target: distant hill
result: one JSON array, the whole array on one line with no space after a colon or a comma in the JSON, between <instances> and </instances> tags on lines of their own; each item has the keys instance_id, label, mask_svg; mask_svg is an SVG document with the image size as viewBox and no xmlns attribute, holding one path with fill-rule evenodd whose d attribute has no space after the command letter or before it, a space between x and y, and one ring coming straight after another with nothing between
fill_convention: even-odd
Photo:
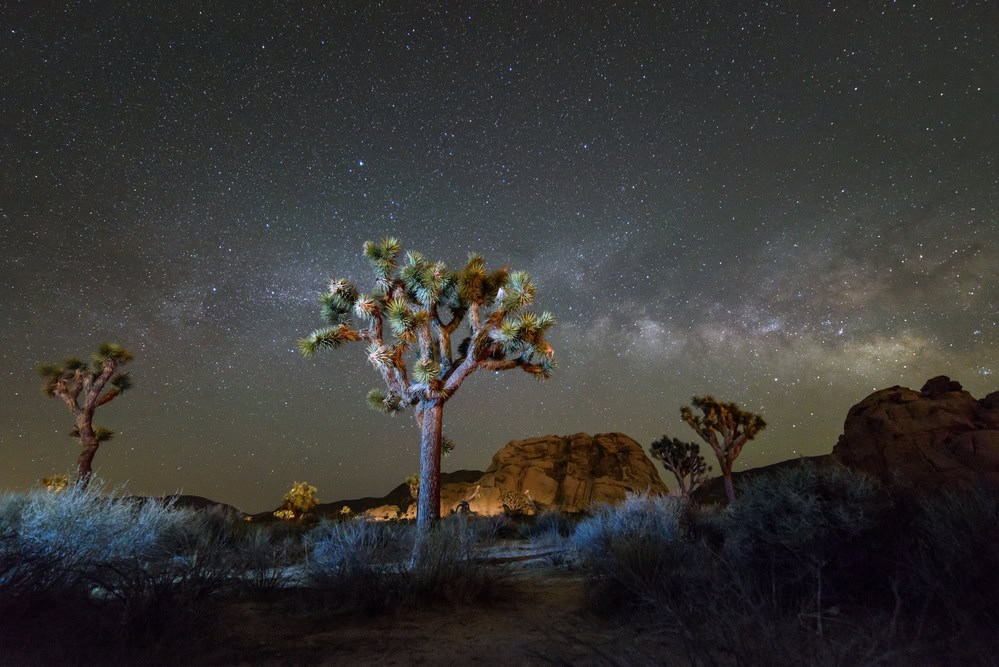
<instances>
[{"instance_id":1,"label":"distant hill","mask_svg":"<svg viewBox=\"0 0 999 667\"><path fill-rule=\"evenodd\" d=\"M733 482L738 494L741 484L763 475L771 475L807 463L819 466L838 465L831 454L808 457L799 457L764 466L733 473ZM727 497L725 491L723 478L719 476L710 480L694 492L693 501L699 504L716 504L723 505L727 504Z\"/></svg>"},{"instance_id":2,"label":"distant hill","mask_svg":"<svg viewBox=\"0 0 999 667\"><path fill-rule=\"evenodd\" d=\"M339 500L318 504L312 513L317 517L337 515L345 505L349 507L353 513L358 514L370 509L386 505L396 505L404 512L413 501L407 483L401 483L382 497L367 497ZM473 483L482 477L484 471L472 470L457 470L457 471L441 473L441 485L452 483ZM272 518L273 511L253 515L254 520L266 520Z\"/></svg>"},{"instance_id":3,"label":"distant hill","mask_svg":"<svg viewBox=\"0 0 999 667\"><path fill-rule=\"evenodd\" d=\"M195 510L198 511L210 508L217 508L221 511L234 514L240 516L245 516L246 513L233 506L206 498L193 495L174 494L170 495L154 497L140 496L130 496L125 499L132 500L146 500L151 498L160 501L164 501L173 500L175 507Z\"/></svg>"}]
</instances>

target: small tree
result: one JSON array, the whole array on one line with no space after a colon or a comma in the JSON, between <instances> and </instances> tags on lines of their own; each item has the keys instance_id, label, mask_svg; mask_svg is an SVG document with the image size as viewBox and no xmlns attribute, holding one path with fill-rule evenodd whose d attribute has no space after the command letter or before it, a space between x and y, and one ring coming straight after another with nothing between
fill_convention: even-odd
<instances>
[{"instance_id":1,"label":"small tree","mask_svg":"<svg viewBox=\"0 0 999 667\"><path fill-rule=\"evenodd\" d=\"M49 492L60 493L69 486L68 474L56 474L51 476L43 477L40 480L41 485Z\"/></svg>"},{"instance_id":2,"label":"small tree","mask_svg":"<svg viewBox=\"0 0 999 667\"><path fill-rule=\"evenodd\" d=\"M661 439L653 442L650 448L653 457L662 462L665 468L673 474L677 481L681 495L689 500L695 490L707 480L710 467L706 465L704 457L699 454L699 446L695 443L683 442L676 438L670 438L664 435Z\"/></svg>"},{"instance_id":3,"label":"small tree","mask_svg":"<svg viewBox=\"0 0 999 667\"><path fill-rule=\"evenodd\" d=\"M504 371L518 368L542 380L550 377L555 367L553 350L544 337L555 321L554 315L546 312L539 315L523 310L533 302L537 288L526 272L487 271L483 258L472 253L463 269L451 272L441 262L431 262L415 251L407 253L405 267L398 267L402 247L396 239L387 238L379 243L366 242L363 251L375 269L376 279L371 295L363 295L349 280L334 280L320 297L321 315L328 325L299 340L299 348L306 357L354 341L367 342L367 359L381 375L385 388L369 391L368 402L375 410L392 415L412 406L421 433L418 532L423 536L440 516L440 464L442 449L443 408L475 370ZM451 338L467 320L469 334L454 351ZM367 324L356 328L351 324L354 317ZM411 366L406 357L411 351L414 358ZM393 338L385 336L386 323Z\"/></svg>"},{"instance_id":4,"label":"small tree","mask_svg":"<svg viewBox=\"0 0 999 667\"><path fill-rule=\"evenodd\" d=\"M86 488L92 475L92 462L100 443L110 440L115 433L111 429L93 426L94 414L97 408L111 402L132 386L130 376L117 370L133 359L133 354L117 343L103 343L93 356L92 363L88 364L74 357L66 358L61 365L43 364L37 367L38 373L47 379L42 391L49 397L58 397L64 401L76 420L70 435L79 439L84 448L78 459L77 483Z\"/></svg>"},{"instance_id":5,"label":"small tree","mask_svg":"<svg viewBox=\"0 0 999 667\"><path fill-rule=\"evenodd\" d=\"M699 397L695 395L692 399L692 406L700 411L702 415L695 415L690 406L681 406L680 411L681 417L715 452L724 478L726 494L730 503L735 501L735 493L732 478L732 466L746 442L755 438L759 431L767 427L762 416L740 409L736 403L722 403L709 396Z\"/></svg>"},{"instance_id":6,"label":"small tree","mask_svg":"<svg viewBox=\"0 0 999 667\"><path fill-rule=\"evenodd\" d=\"M318 505L318 499L316 495L317 489L306 482L294 482L291 490L284 495L282 508L274 512L274 516L280 519L295 519L300 521Z\"/></svg>"},{"instance_id":7,"label":"small tree","mask_svg":"<svg viewBox=\"0 0 999 667\"><path fill-rule=\"evenodd\" d=\"M420 481L420 476L418 472L407 477L404 482L408 486L411 497L414 501L418 501L419 497Z\"/></svg>"}]
</instances>

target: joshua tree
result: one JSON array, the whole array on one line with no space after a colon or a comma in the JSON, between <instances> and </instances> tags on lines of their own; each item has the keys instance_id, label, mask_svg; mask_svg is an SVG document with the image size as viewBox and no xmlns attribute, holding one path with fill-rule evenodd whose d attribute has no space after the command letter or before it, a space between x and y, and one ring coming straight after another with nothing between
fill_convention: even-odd
<instances>
[{"instance_id":1,"label":"joshua tree","mask_svg":"<svg viewBox=\"0 0 999 667\"><path fill-rule=\"evenodd\" d=\"M767 425L762 416L740 409L736 403L722 403L709 396L699 397L695 395L692 399L692 406L703 414L695 415L690 406L681 406L680 411L681 417L715 452L724 478L726 494L730 503L735 501L735 494L732 478L732 466L746 442L753 439Z\"/></svg>"},{"instance_id":2,"label":"joshua tree","mask_svg":"<svg viewBox=\"0 0 999 667\"><path fill-rule=\"evenodd\" d=\"M68 474L56 474L51 476L43 477L40 480L41 485L50 492L59 493L66 489L69 485Z\"/></svg>"},{"instance_id":3,"label":"joshua tree","mask_svg":"<svg viewBox=\"0 0 999 667\"><path fill-rule=\"evenodd\" d=\"M61 365L43 364L37 367L38 373L47 379L42 391L48 396L61 398L75 417L75 425L69 435L79 438L83 448L78 460L77 483L85 488L89 483L92 473L92 462L100 443L110 440L115 433L110 428L94 427L93 422L95 410L115 399L132 386L129 374L118 372L119 367L133 360L132 354L120 345L113 343L103 343L93 356L92 363L88 364L74 357L66 358Z\"/></svg>"},{"instance_id":4,"label":"joshua tree","mask_svg":"<svg viewBox=\"0 0 999 667\"><path fill-rule=\"evenodd\" d=\"M317 489L306 482L300 482L295 481L291 490L284 495L282 508L274 512L274 516L280 519L292 519L303 520L318 503L318 499L316 495Z\"/></svg>"},{"instance_id":5,"label":"joshua tree","mask_svg":"<svg viewBox=\"0 0 999 667\"><path fill-rule=\"evenodd\" d=\"M699 446L695 443L683 442L676 438L670 438L665 434L661 439L653 442L650 448L653 457L662 462L665 468L671 472L677 480L680 492L684 497L689 499L693 492L708 479L707 473L710 469L699 452Z\"/></svg>"},{"instance_id":6,"label":"joshua tree","mask_svg":"<svg viewBox=\"0 0 999 667\"><path fill-rule=\"evenodd\" d=\"M370 407L390 415L411 407L421 429L420 488L418 503L418 531L423 535L440 516L440 467L444 406L455 394L468 376L476 370L502 371L518 368L542 380L550 377L555 367L554 352L543 336L556 321L550 313L535 314L523 310L534 301L536 287L526 272L487 271L482 257L472 253L463 269L452 273L440 262L432 262L415 252L407 252L405 266L399 267L401 244L389 237L379 243L365 242L364 253L374 267L376 279L371 295L363 295L349 280L333 280L320 298L322 319L329 325L298 341L305 357L355 341L367 342L367 359L381 375L385 387L368 393ZM469 326L468 335L454 351L452 338L466 320ZM352 326L353 316L367 324ZM406 362L409 351L414 356L412 367ZM384 333L387 322L393 338Z\"/></svg>"}]
</instances>

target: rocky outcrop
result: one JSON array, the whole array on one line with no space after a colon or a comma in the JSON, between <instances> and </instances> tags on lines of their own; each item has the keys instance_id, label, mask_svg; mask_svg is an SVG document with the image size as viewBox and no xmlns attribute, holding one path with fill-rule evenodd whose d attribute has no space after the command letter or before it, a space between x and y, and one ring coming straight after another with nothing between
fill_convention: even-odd
<instances>
[{"instance_id":1,"label":"rocky outcrop","mask_svg":"<svg viewBox=\"0 0 999 667\"><path fill-rule=\"evenodd\" d=\"M470 511L484 515L494 515L503 512L502 494L510 492L524 493L541 506L570 512L587 510L594 503L621 501L628 492L648 492L666 494L667 490L652 462L637 442L621 433L591 435L580 433L569 436L547 436L510 442L498 451L486 472L464 470L441 474L441 515L448 515L463 501L468 501ZM317 506L316 516L336 513L346 504L355 512L377 520L415 518L416 508L407 485L401 484L384 497L343 500Z\"/></svg>"},{"instance_id":2,"label":"rocky outcrop","mask_svg":"<svg viewBox=\"0 0 999 667\"><path fill-rule=\"evenodd\" d=\"M648 492L666 494L667 490L652 462L637 442L622 433L596 434L577 433L569 436L547 436L510 442L495 455L491 465L478 482L466 491L471 511L483 514L496 514L502 511L501 494L512 491L523 493L543 506L564 511L582 511L596 503L621 501L628 492Z\"/></svg>"},{"instance_id":3,"label":"rocky outcrop","mask_svg":"<svg viewBox=\"0 0 999 667\"><path fill-rule=\"evenodd\" d=\"M978 401L958 383L942 375L928 380L920 391L897 386L875 392L850 409L844 425L844 430L833 450L834 457L849 468L867 473L887 484L899 482L921 490L985 480L999 486L999 392L994 392Z\"/></svg>"}]
</instances>

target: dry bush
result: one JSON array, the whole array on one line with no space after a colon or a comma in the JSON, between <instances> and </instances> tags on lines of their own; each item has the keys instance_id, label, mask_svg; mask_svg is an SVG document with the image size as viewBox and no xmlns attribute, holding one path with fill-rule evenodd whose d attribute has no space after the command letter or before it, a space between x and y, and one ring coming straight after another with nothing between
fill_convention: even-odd
<instances>
[{"instance_id":1,"label":"dry bush","mask_svg":"<svg viewBox=\"0 0 999 667\"><path fill-rule=\"evenodd\" d=\"M430 536L417 543L415 525L357 520L332 523L325 522L310 534L308 539L312 549L307 571L311 584L333 604L344 609L358 608L370 612L380 611L392 605L416 606L445 599L470 599L489 595L493 579L479 555L481 535L476 522L455 514L438 522ZM420 550L414 559L414 549Z\"/></svg>"},{"instance_id":2,"label":"dry bush","mask_svg":"<svg viewBox=\"0 0 999 667\"><path fill-rule=\"evenodd\" d=\"M210 630L202 603L223 582L225 544L219 540L219 532L205 529L206 516L173 507L170 503L122 498L120 493L105 493L105 485L94 479L86 489L76 486L57 494L43 490L0 495L0 611L5 620L0 635L7 656L15 656L18 663L156 662L159 655L181 658L198 642L181 641L199 627Z\"/></svg>"}]
</instances>

